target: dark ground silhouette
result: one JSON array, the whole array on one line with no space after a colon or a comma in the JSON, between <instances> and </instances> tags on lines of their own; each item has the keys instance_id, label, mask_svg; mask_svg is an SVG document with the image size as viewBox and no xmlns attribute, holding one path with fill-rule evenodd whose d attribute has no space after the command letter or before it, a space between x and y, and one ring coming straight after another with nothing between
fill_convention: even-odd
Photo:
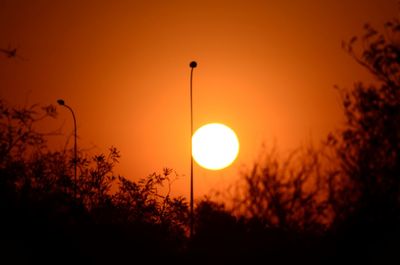
<instances>
[{"instance_id":1,"label":"dark ground silhouette","mask_svg":"<svg viewBox=\"0 0 400 265\"><path fill-rule=\"evenodd\" d=\"M400 140L400 61L399 22L394 20L385 24L385 35L381 35L369 25L365 25L365 35L350 40L342 46L360 65L368 69L377 79L376 84L366 85L358 82L353 89L338 89L342 99L346 125L329 135L321 148L308 147L297 150L282 162L273 150L269 152L244 175L229 208L222 203L208 199L199 200L195 207L194 236L188 237L189 216L187 199L158 193L158 186L170 187L174 176L173 171L169 169L137 181L113 174L113 167L120 157L116 148L110 148L109 154L101 154L90 157L86 153L79 152L77 181L74 181L74 161L70 150L53 151L46 147L46 135L37 132L35 125L38 120L57 117L55 106L20 108L11 108L0 100L0 262L28 264L37 263L74 263L99 264L122 263L128 264L166 262L200 264L250 264L254 263L277 264L395 264L399 262L398 251L400 247ZM364 49L357 53L360 42Z\"/></svg>"}]
</instances>

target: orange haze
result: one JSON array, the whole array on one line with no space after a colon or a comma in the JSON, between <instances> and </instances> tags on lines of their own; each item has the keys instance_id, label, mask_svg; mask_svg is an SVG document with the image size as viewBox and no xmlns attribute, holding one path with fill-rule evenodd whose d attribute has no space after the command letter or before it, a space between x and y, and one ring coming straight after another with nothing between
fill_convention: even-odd
<instances>
[{"instance_id":1,"label":"orange haze","mask_svg":"<svg viewBox=\"0 0 400 265\"><path fill-rule=\"evenodd\" d=\"M195 166L195 188L196 196L227 186L238 174L243 167L249 167L257 157L263 143L270 147L275 142L280 149L286 150L311 141L318 143L327 133L341 124L341 106L339 96L332 86L350 87L355 81L368 79L366 71L357 65L341 48L341 41L361 33L363 24L369 22L379 28L387 19L398 16L397 0L363 0L341 1L334 0L284 1L104 1L2 0L0 4L0 48L16 47L18 52L25 60L0 57L0 97L12 104L54 103L61 97L74 109L78 121L79 147L94 152L106 151L112 144L121 151L122 157L116 172L135 179L166 167L174 168L180 176L174 187L176 192L186 195L189 189L189 138L190 131L189 98L189 61L195 60L199 63L194 73L194 128L210 122L222 122L235 130L240 140L240 154L235 163L227 169L214 172ZM73 128L70 113L66 109L58 108L60 116L41 130L51 130L61 126L64 135L51 140L56 147L63 147Z\"/></svg>"}]
</instances>

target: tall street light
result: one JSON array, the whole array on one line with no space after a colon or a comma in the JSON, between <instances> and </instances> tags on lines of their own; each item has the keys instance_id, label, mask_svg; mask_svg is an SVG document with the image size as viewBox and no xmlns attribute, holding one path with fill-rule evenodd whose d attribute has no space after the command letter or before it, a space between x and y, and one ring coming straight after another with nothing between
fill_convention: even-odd
<instances>
[{"instance_id":1,"label":"tall street light","mask_svg":"<svg viewBox=\"0 0 400 265\"><path fill-rule=\"evenodd\" d=\"M73 159L74 167L74 196L76 199L76 195L77 177L77 131L76 120L75 115L71 107L65 104L65 101L62 99L58 99L57 102L58 104L67 108L71 111L74 123L74 161Z\"/></svg>"},{"instance_id":2,"label":"tall street light","mask_svg":"<svg viewBox=\"0 0 400 265\"><path fill-rule=\"evenodd\" d=\"M189 66L190 66L191 70L190 79L190 110L191 126L190 147L190 155L191 159L190 176L190 238L192 238L193 234L194 219L193 204L193 175L193 162L192 147L193 127L193 113L192 92L193 71L197 66L197 63L194 61L192 61Z\"/></svg>"}]
</instances>

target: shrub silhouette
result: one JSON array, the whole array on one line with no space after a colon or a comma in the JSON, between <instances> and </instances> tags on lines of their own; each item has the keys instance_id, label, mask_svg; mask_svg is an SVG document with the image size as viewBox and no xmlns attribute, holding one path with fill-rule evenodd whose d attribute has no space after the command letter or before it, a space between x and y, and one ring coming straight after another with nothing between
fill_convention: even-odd
<instances>
[{"instance_id":1,"label":"shrub silhouette","mask_svg":"<svg viewBox=\"0 0 400 265\"><path fill-rule=\"evenodd\" d=\"M268 228L276 228L287 229L295 231L307 231L311 233L319 233L323 231L329 223L329 218L330 210L327 204L326 177L322 169L321 161L322 157L317 149L311 148L305 149L299 149L293 152L282 162L275 150L265 155L260 162L257 162L249 172L244 175L239 192L235 207L236 211L252 218L259 218Z\"/></svg>"},{"instance_id":2,"label":"shrub silhouette","mask_svg":"<svg viewBox=\"0 0 400 265\"><path fill-rule=\"evenodd\" d=\"M2 214L1 227L2 232L1 247L2 254L12 253L9 246L18 245L24 253L18 256L31 260L42 261L51 260L52 253L58 257L69 256L71 260L85 260L97 263L113 262L126 260L133 253L139 258L152 251L154 257L165 255L172 257L182 250L185 237L188 212L186 201L181 197L170 197L170 188L173 176L172 170L165 168L162 174L153 174L136 182L114 174L113 167L118 162L119 154L116 148L111 147L108 155L101 154L90 157L80 152L78 161L79 173L77 182L73 184L73 161L69 152L51 151L46 145L46 134L38 132L34 127L37 121L50 117L56 117L56 110L54 106L48 106L41 109L36 105L26 108L8 108L4 102L0 100L0 209ZM158 188L166 184L169 188L166 194L158 193ZM77 190L76 197L73 190L76 184Z\"/></svg>"}]
</instances>

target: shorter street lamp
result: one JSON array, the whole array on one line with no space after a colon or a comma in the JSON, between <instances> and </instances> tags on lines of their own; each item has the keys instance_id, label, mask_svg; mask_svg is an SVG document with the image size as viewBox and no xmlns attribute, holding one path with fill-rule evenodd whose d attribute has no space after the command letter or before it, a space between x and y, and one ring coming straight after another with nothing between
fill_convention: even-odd
<instances>
[{"instance_id":1,"label":"shorter street lamp","mask_svg":"<svg viewBox=\"0 0 400 265\"><path fill-rule=\"evenodd\" d=\"M67 108L71 111L74 123L74 157L73 161L74 165L74 196L76 199L76 194L77 176L77 131L76 120L75 115L71 107L65 104L65 101L62 99L58 99L57 102L58 104Z\"/></svg>"}]
</instances>

